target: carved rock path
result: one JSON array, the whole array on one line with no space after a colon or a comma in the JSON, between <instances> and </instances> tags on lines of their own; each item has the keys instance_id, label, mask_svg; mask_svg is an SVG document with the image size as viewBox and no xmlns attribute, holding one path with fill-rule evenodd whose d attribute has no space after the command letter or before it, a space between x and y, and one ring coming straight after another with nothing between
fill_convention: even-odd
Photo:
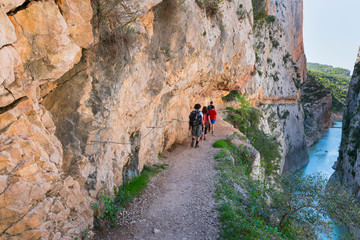
<instances>
[{"instance_id":1,"label":"carved rock path","mask_svg":"<svg viewBox=\"0 0 360 240\"><path fill-rule=\"evenodd\" d=\"M175 146L172 150L164 153L161 162L169 165L166 169L156 176L152 178L151 182L140 197L135 199L121 216L119 226L113 229L98 234L94 236L94 240L120 239L167 240L185 240L202 239L210 240L218 238L220 227L217 217L217 212L215 209L215 201L213 197L215 193L215 186L216 170L214 169L216 162L213 157L218 150L213 148L212 145L215 141L225 138L236 130L219 118L216 124L215 134L208 134L206 141L203 142L198 149L190 147L190 139L183 144Z\"/></svg>"}]
</instances>

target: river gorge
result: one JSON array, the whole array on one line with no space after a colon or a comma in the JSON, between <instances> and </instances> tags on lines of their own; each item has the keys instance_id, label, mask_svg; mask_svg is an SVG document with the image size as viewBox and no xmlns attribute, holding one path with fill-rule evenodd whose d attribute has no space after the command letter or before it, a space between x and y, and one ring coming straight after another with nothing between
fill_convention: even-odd
<instances>
[{"instance_id":1,"label":"river gorge","mask_svg":"<svg viewBox=\"0 0 360 240\"><path fill-rule=\"evenodd\" d=\"M100 213L106 206L104 199L117 193L118 187L128 183L150 165L157 164L162 153L189 140L188 122L189 114L196 102L205 105L212 99L218 111L228 107L241 108L240 101L225 102L223 97L234 91L246 98L249 104L260 112L261 118L256 124L264 139L273 138L278 144L278 166L276 174L286 176L304 167L309 161L307 146L317 141L330 124L332 93L307 75L306 58L303 40L303 0L55 0L0 0L0 240L33 239L80 239L84 232L91 232ZM359 127L359 93L360 59L359 55L345 110L342 146L332 179L340 182L360 198L360 180ZM337 129L330 129L326 144L320 140L315 151L310 150L310 162L305 171L325 170L330 174L340 138L332 139ZM262 157L247 140L246 146L253 151L251 161L259 163ZM328 161L323 170L317 159ZM324 150L330 143L337 147Z\"/></svg>"},{"instance_id":2,"label":"river gorge","mask_svg":"<svg viewBox=\"0 0 360 240\"><path fill-rule=\"evenodd\" d=\"M313 145L308 148L309 156L309 161L308 165L301 170L305 174L321 174L325 175L327 179L333 174L335 170L333 168L335 162L336 162L339 155L339 149L341 140L342 130L342 122L336 121L332 127L330 127L328 131L323 133L320 139ZM332 238L328 238L325 236L320 236L322 240L333 239L339 240L344 238L348 232L347 228L344 226L335 225L334 228L334 234Z\"/></svg>"}]
</instances>

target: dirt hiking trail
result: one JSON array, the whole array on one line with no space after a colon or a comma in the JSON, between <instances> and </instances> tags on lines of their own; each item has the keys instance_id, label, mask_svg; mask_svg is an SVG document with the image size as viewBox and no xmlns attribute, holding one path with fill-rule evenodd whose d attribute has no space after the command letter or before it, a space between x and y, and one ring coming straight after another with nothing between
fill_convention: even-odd
<instances>
[{"instance_id":1,"label":"dirt hiking trail","mask_svg":"<svg viewBox=\"0 0 360 240\"><path fill-rule=\"evenodd\" d=\"M215 209L215 200L212 198L215 193L215 185L216 170L214 169L216 162L213 157L218 150L213 148L212 144L219 139L223 139L232 134L236 131L233 127L219 118L216 123L215 128L215 134L207 134L207 139L200 144L200 148L191 148L190 145L191 136L184 144L178 145L170 151L164 153L161 162L169 165L166 169L153 178L141 196L133 201L121 215L119 224L117 227L98 234L94 236L94 240L112 239L121 240L139 239L148 240L212 240L218 238L220 227L217 217L217 212Z\"/></svg>"}]
</instances>

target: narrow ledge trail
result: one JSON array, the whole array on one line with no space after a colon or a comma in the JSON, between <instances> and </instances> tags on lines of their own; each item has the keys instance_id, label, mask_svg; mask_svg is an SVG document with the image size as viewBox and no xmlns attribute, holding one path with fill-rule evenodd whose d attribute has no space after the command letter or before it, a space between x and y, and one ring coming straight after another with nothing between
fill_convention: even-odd
<instances>
[{"instance_id":1,"label":"narrow ledge trail","mask_svg":"<svg viewBox=\"0 0 360 240\"><path fill-rule=\"evenodd\" d=\"M220 225L217 218L218 213L215 209L215 201L213 197L215 193L215 183L217 171L214 168L216 164L214 157L218 150L212 147L213 143L219 139L223 139L232 134L237 130L230 125L219 118L216 123L215 128L215 134L207 134L207 139L200 144L200 148L190 148L190 138L183 144L175 146L171 151L165 152L161 163L170 164L167 168L153 178L140 197L135 199L126 209L121 215L119 225L115 228L96 234L92 240L128 240L132 239L147 240L214 240L219 238Z\"/></svg>"}]
</instances>

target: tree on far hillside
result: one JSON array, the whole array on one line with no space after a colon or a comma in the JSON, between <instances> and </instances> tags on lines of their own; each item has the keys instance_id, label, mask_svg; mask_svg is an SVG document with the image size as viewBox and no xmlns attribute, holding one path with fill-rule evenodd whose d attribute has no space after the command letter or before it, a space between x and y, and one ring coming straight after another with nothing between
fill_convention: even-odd
<instances>
[{"instance_id":1,"label":"tree on far hillside","mask_svg":"<svg viewBox=\"0 0 360 240\"><path fill-rule=\"evenodd\" d=\"M350 77L350 73L351 71L347 69L337 67L333 67L333 66L316 63L309 63L311 62L307 63L307 69L317 71L319 71L323 73L327 73L329 74L342 76L346 77Z\"/></svg>"},{"instance_id":2,"label":"tree on far hillside","mask_svg":"<svg viewBox=\"0 0 360 240\"><path fill-rule=\"evenodd\" d=\"M333 111L343 111L344 105L345 107L346 97L347 93L350 82L350 71L346 69L332 67L332 66L315 63L307 63L308 71L308 75L313 79L331 91L333 98Z\"/></svg>"}]
</instances>

